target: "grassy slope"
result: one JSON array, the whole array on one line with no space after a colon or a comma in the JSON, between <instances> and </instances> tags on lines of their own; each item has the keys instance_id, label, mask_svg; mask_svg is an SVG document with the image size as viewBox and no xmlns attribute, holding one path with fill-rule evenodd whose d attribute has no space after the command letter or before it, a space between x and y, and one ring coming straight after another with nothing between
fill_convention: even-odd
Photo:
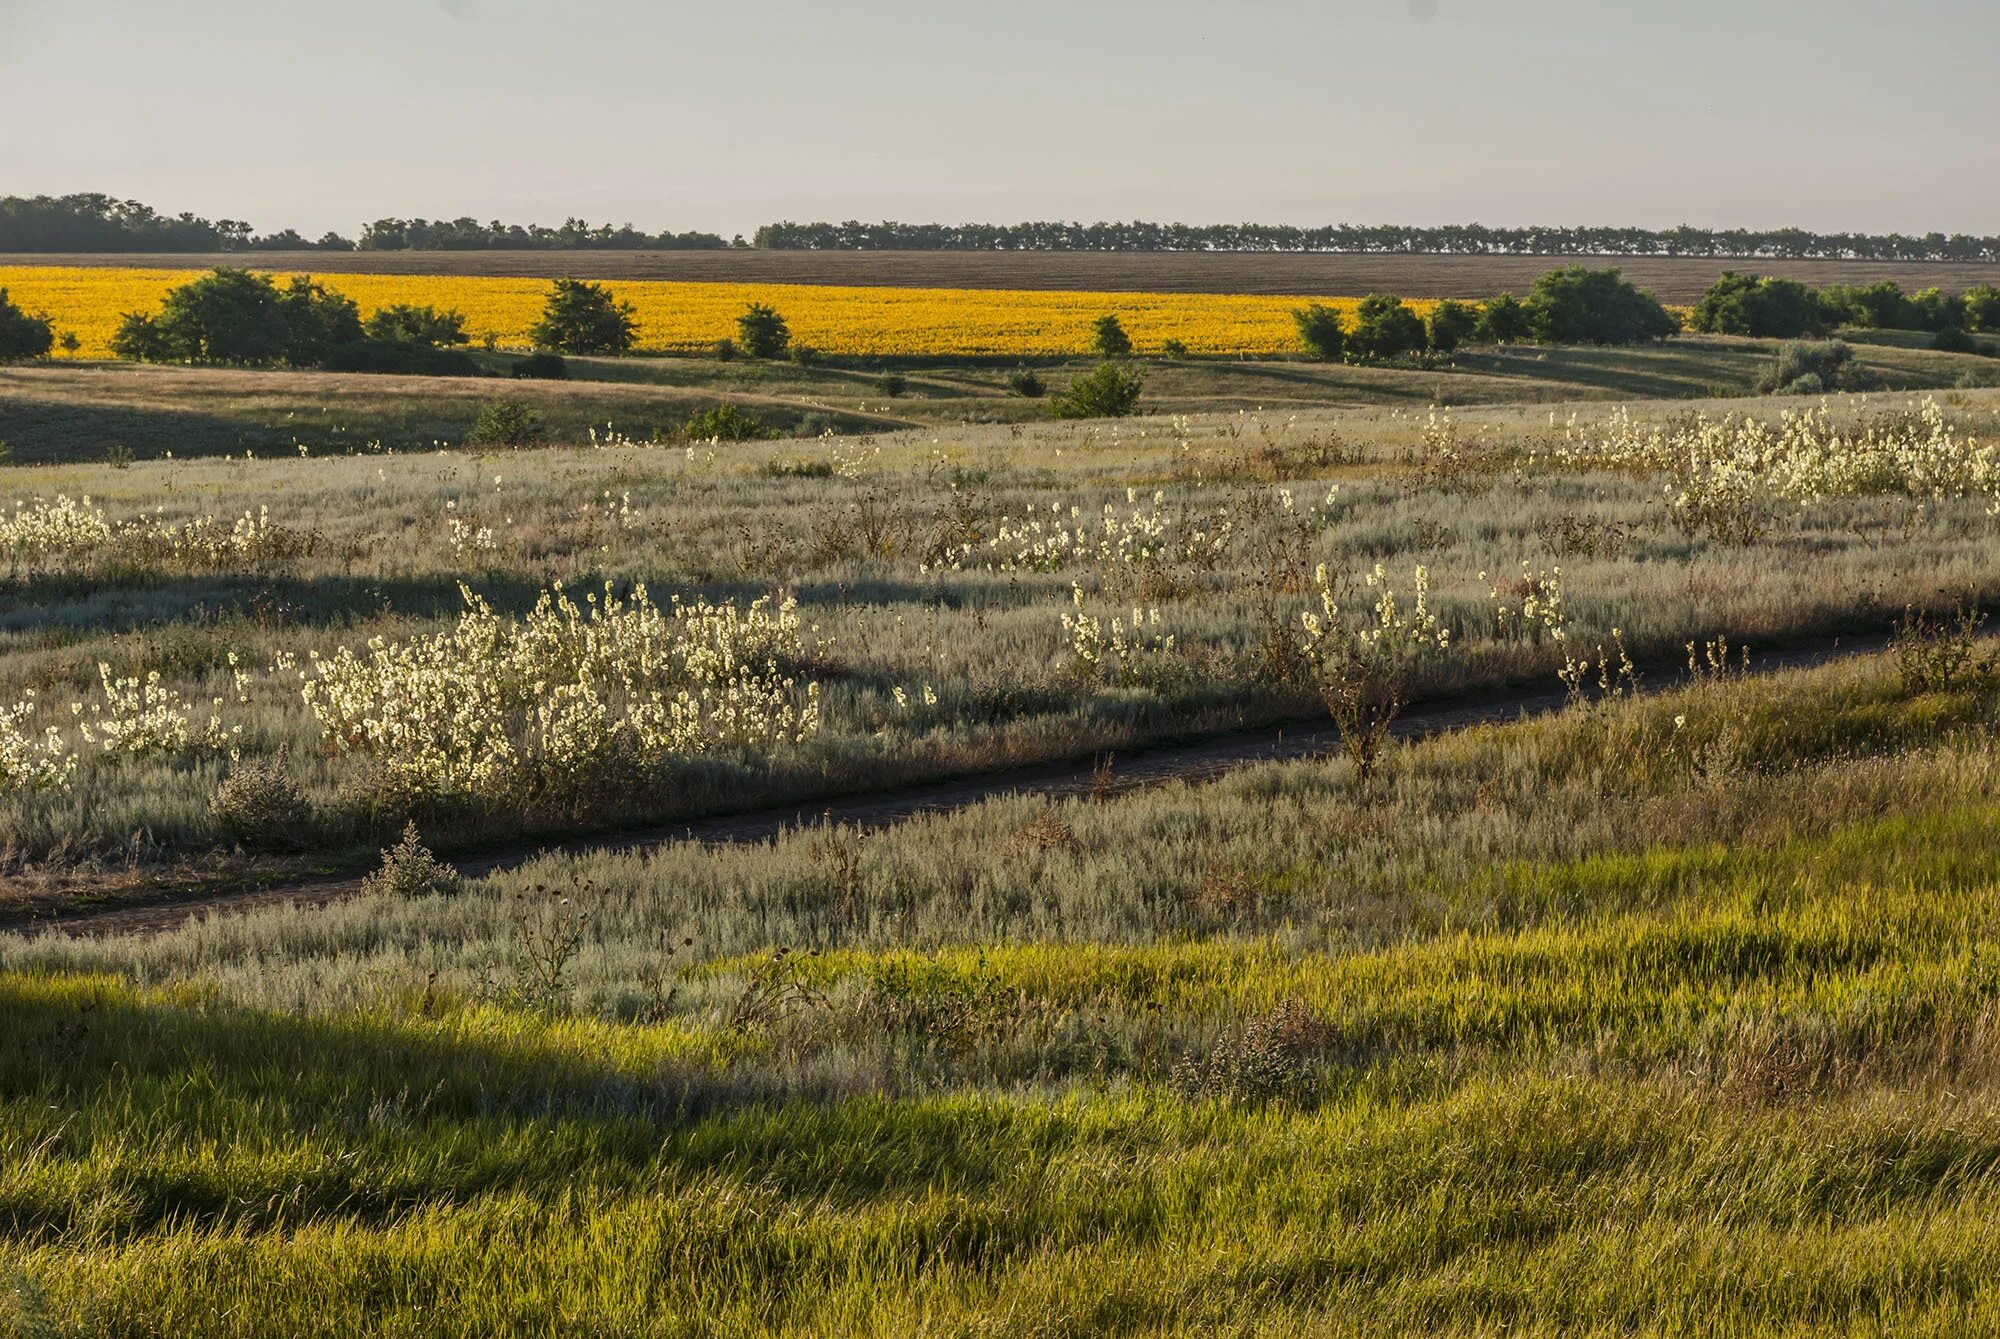
<instances>
[{"instance_id":1,"label":"grassy slope","mask_svg":"<svg viewBox=\"0 0 2000 1339\"><path fill-rule=\"evenodd\" d=\"M1995 808L1990 689L1909 694L1876 663L1447 738L1403 751L1377 790L1358 792L1343 763L1294 765L1096 806L1002 803L864 839L819 830L755 850L561 862L448 899L365 901L304 918L280 911L144 943L0 945L0 1005L17 1025L0 1047L0 1269L16 1270L17 1309L59 1333L1108 1333L1966 1333L2000 1325L1990 1268L2000 1199ZM588 911L580 953L551 990L533 985L545 884ZM815 945L794 993L745 1028L726 1024L779 945Z\"/></svg>"},{"instance_id":2,"label":"grassy slope","mask_svg":"<svg viewBox=\"0 0 2000 1339\"><path fill-rule=\"evenodd\" d=\"M91 461L121 446L139 458L295 451L301 441L316 451L365 449L372 444L405 451L465 440L483 402L504 397L536 407L557 439L576 440L608 423L635 439L676 430L694 411L733 402L783 431L807 434L926 424L1025 421L1046 415L1046 404L1009 394L1005 381L1013 360L924 361L841 366L698 359L573 359L571 383L153 367L101 364L0 368L0 436L19 461ZM1505 348L1466 351L1448 368L1436 370L1315 364L1296 360L1145 360L1150 413L1302 410L1374 404L1457 405L1726 396L1751 393L1777 345L1768 341L1687 337L1645 349ZM2000 362L1971 355L1938 354L1885 341L1859 346L1855 375L1880 389L1950 389L1969 376L1980 385L2000 385ZM893 399L881 387L881 372L892 365L903 367L908 391ZM1043 377L1056 390L1088 363L1045 367ZM498 371L508 360L486 358Z\"/></svg>"}]
</instances>

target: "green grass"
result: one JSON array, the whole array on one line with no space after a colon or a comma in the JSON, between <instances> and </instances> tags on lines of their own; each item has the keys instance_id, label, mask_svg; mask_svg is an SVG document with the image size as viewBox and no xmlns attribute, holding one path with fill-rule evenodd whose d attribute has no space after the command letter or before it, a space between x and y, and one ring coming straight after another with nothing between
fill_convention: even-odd
<instances>
[{"instance_id":1,"label":"green grass","mask_svg":"<svg viewBox=\"0 0 2000 1339\"><path fill-rule=\"evenodd\" d=\"M2000 1244L2000 852L1991 683L1914 695L1880 659L1478 730L1400 748L1369 784L1343 761L1289 764L1096 804L1006 800L868 835L811 827L763 847L549 860L448 897L363 899L309 914L277 908L148 940L0 942L0 1264L21 1333L1572 1334L1972 1333L2000 1325L1989 1263ZM582 933L548 989L535 966L545 930L574 922Z\"/></svg>"}]
</instances>

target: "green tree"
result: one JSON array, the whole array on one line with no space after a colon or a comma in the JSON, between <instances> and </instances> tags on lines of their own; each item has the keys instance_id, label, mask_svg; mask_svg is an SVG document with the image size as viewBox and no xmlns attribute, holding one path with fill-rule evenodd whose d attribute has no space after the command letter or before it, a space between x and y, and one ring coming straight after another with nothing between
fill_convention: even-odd
<instances>
[{"instance_id":1,"label":"green tree","mask_svg":"<svg viewBox=\"0 0 2000 1339\"><path fill-rule=\"evenodd\" d=\"M738 335L736 346L749 356L766 359L782 357L790 346L791 337L787 321L773 308L765 304L751 303L738 320Z\"/></svg>"},{"instance_id":2,"label":"green tree","mask_svg":"<svg viewBox=\"0 0 2000 1339\"><path fill-rule=\"evenodd\" d=\"M1107 358L1117 358L1129 355L1133 345L1116 314L1108 314L1094 321L1092 347L1097 354Z\"/></svg>"},{"instance_id":3,"label":"green tree","mask_svg":"<svg viewBox=\"0 0 2000 1339\"><path fill-rule=\"evenodd\" d=\"M1355 326L1347 341L1348 350L1362 359L1389 359L1421 351L1426 345L1429 337L1422 319L1404 304L1401 298L1393 295L1371 294L1363 299L1357 308Z\"/></svg>"},{"instance_id":4,"label":"green tree","mask_svg":"<svg viewBox=\"0 0 2000 1339\"><path fill-rule=\"evenodd\" d=\"M1931 287L1911 295L1909 302L1919 328L1935 332L1965 329L1967 324L1964 298L1944 293L1939 287Z\"/></svg>"},{"instance_id":5,"label":"green tree","mask_svg":"<svg viewBox=\"0 0 2000 1339\"><path fill-rule=\"evenodd\" d=\"M1480 312L1467 303L1446 299L1438 302L1431 313L1428 323L1430 349L1440 353L1449 353L1476 336L1480 327Z\"/></svg>"},{"instance_id":6,"label":"green tree","mask_svg":"<svg viewBox=\"0 0 2000 1339\"><path fill-rule=\"evenodd\" d=\"M293 276L278 296L278 307L286 328L284 360L295 368L321 365L333 349L362 340L363 330L357 306L352 300L306 276Z\"/></svg>"},{"instance_id":7,"label":"green tree","mask_svg":"<svg viewBox=\"0 0 2000 1339\"><path fill-rule=\"evenodd\" d=\"M1973 287L1964 294L1964 309L1968 328L1980 331L2000 331L2000 287L1988 283Z\"/></svg>"},{"instance_id":8,"label":"green tree","mask_svg":"<svg viewBox=\"0 0 2000 1339\"><path fill-rule=\"evenodd\" d=\"M1107 360L1091 372L1073 379L1064 391L1050 400L1051 417L1065 419L1123 417L1135 412L1143 385L1143 374Z\"/></svg>"},{"instance_id":9,"label":"green tree","mask_svg":"<svg viewBox=\"0 0 2000 1339\"><path fill-rule=\"evenodd\" d=\"M169 292L157 316L127 313L112 341L113 352L121 357L147 360L240 365L266 365L285 362L292 332L287 312L271 279L245 270L219 267Z\"/></svg>"},{"instance_id":10,"label":"green tree","mask_svg":"<svg viewBox=\"0 0 2000 1339\"><path fill-rule=\"evenodd\" d=\"M464 316L456 310L440 310L427 305L395 304L379 309L367 319L364 328L368 337L391 342L445 348L466 344L470 341L464 330Z\"/></svg>"},{"instance_id":11,"label":"green tree","mask_svg":"<svg viewBox=\"0 0 2000 1339\"><path fill-rule=\"evenodd\" d=\"M46 356L53 346L54 336L48 321L29 315L12 302L6 289L0 287L0 364Z\"/></svg>"},{"instance_id":12,"label":"green tree","mask_svg":"<svg viewBox=\"0 0 2000 1339\"><path fill-rule=\"evenodd\" d=\"M1314 358L1323 361L1339 361L1344 355L1346 334L1341 314L1335 309L1316 302L1305 307L1293 310L1292 315L1301 341Z\"/></svg>"},{"instance_id":13,"label":"green tree","mask_svg":"<svg viewBox=\"0 0 2000 1339\"><path fill-rule=\"evenodd\" d=\"M1886 280L1868 285L1834 285L1821 290L1821 300L1837 322L1868 328L1885 329L1902 329L1915 327L1916 319L1909 299L1895 282Z\"/></svg>"},{"instance_id":14,"label":"green tree","mask_svg":"<svg viewBox=\"0 0 2000 1339\"><path fill-rule=\"evenodd\" d=\"M635 310L630 303L618 301L607 287L591 282L566 278L555 280L542 317L529 333L535 345L573 354L622 354L631 351L636 339Z\"/></svg>"},{"instance_id":15,"label":"green tree","mask_svg":"<svg viewBox=\"0 0 2000 1339\"><path fill-rule=\"evenodd\" d=\"M1696 304L1691 319L1692 328L1701 332L1783 339L1822 335L1838 320L1839 313L1828 306L1814 290L1793 279L1760 277L1725 270Z\"/></svg>"},{"instance_id":16,"label":"green tree","mask_svg":"<svg viewBox=\"0 0 2000 1339\"><path fill-rule=\"evenodd\" d=\"M1477 337L1482 343L1503 344L1517 342L1530 336L1531 328L1526 309L1519 299L1510 292L1503 292L1481 303Z\"/></svg>"},{"instance_id":17,"label":"green tree","mask_svg":"<svg viewBox=\"0 0 2000 1339\"><path fill-rule=\"evenodd\" d=\"M1666 338L1679 330L1679 322L1652 295L1627 282L1617 268L1591 270L1577 265L1550 270L1537 280L1525 304L1532 335L1541 342L1603 345L1626 344Z\"/></svg>"}]
</instances>

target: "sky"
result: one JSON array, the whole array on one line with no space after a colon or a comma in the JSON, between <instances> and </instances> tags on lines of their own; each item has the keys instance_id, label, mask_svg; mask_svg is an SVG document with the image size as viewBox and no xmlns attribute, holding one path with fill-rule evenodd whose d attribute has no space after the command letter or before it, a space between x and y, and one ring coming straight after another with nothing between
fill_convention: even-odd
<instances>
[{"instance_id":1,"label":"sky","mask_svg":"<svg viewBox=\"0 0 2000 1339\"><path fill-rule=\"evenodd\" d=\"M699 4L614 0L346 0L334 5L283 0L0 0L0 195L95 191L311 235L394 215L556 223L566 217L731 235L780 218L1011 222L1051 218L1208 222L1796 226L1825 230L2000 233L2000 87L1989 67L2000 42L1997 0L1239 0L1226 4L1176 0L706 0Z\"/></svg>"}]
</instances>

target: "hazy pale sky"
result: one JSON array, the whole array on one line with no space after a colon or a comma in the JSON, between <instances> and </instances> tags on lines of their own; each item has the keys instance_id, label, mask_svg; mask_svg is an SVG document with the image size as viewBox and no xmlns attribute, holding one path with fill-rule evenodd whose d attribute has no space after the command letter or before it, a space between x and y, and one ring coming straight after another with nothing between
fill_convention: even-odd
<instances>
[{"instance_id":1,"label":"hazy pale sky","mask_svg":"<svg viewBox=\"0 0 2000 1339\"><path fill-rule=\"evenodd\" d=\"M2000 233L2000 0L1321 0L1093 0L959 4L936 0L709 0L696 4L609 0L256 0L0 0L0 195L98 191L314 235L391 214L555 222L565 217L730 233L780 218L1016 221L1043 218L1321 223L1590 223Z\"/></svg>"}]
</instances>

